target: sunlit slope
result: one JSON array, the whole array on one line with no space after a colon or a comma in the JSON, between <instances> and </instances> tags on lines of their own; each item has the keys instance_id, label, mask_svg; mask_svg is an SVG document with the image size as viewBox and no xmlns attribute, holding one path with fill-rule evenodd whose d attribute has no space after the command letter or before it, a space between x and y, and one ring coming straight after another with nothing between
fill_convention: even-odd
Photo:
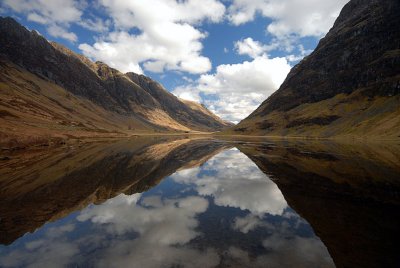
<instances>
[{"instance_id":1,"label":"sunlit slope","mask_svg":"<svg viewBox=\"0 0 400 268\"><path fill-rule=\"evenodd\" d=\"M160 84L145 76L132 73L124 74L101 62L93 62L61 45L47 40L35 31L29 31L12 19L0 17L0 92L1 96L0 109L0 117L1 123L0 136L3 141L13 136L19 139L36 139L48 136L57 137L61 136L66 137L72 136L125 135L131 133L154 132L189 132L193 131L212 132L231 126L204 108L201 110L192 108L170 93Z\"/></svg>"}]
</instances>

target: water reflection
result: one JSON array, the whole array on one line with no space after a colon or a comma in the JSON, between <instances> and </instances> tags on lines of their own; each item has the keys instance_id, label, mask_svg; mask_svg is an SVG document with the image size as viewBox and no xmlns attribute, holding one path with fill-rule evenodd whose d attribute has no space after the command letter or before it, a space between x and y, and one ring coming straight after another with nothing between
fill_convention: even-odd
<instances>
[{"instance_id":1,"label":"water reflection","mask_svg":"<svg viewBox=\"0 0 400 268\"><path fill-rule=\"evenodd\" d=\"M256 143L241 143L236 146L252 159L262 171L269 175L278 186L290 206L310 223L316 233L327 247L337 267L400 267L400 256L397 249L400 236L400 203L400 144L387 143L373 144L364 143L340 144L329 142L315 142L309 141L294 143L282 142L261 145Z\"/></svg>"},{"instance_id":2,"label":"water reflection","mask_svg":"<svg viewBox=\"0 0 400 268\"><path fill-rule=\"evenodd\" d=\"M399 218L399 161L397 148L378 150L326 144L300 143L292 144L261 141L222 141L198 139L135 139L128 141L86 145L82 147L57 149L51 152L40 151L14 156L0 170L0 198L5 201L0 204L0 241L9 246L0 246L0 267L66 267L280 267L331 267L335 264L340 267L394 266L399 262L393 246L397 243ZM17 168L23 162L25 168Z\"/></svg>"},{"instance_id":3,"label":"water reflection","mask_svg":"<svg viewBox=\"0 0 400 268\"><path fill-rule=\"evenodd\" d=\"M277 215L281 215L287 206L286 202L276 184L266 178L265 174L258 169L256 165L243 154L236 149L231 149L220 154L209 160L203 167L175 173L172 177L175 182L195 185L195 190L201 195L212 196L216 205L240 208L242 210L248 210L254 214L259 215L266 213Z\"/></svg>"},{"instance_id":4,"label":"water reflection","mask_svg":"<svg viewBox=\"0 0 400 268\"><path fill-rule=\"evenodd\" d=\"M74 211L84 208L92 203L99 204L122 193L131 194L144 191L156 185L165 177L180 169L202 164L210 157L222 150L228 145L221 143L212 143L202 140L191 141L187 139L174 140L166 139L147 139L139 138L134 140L77 146L52 150L37 150L19 155L10 156L12 160L5 162L0 170L0 214L2 219L0 223L0 243L9 244L27 232L32 232L47 222L62 218Z\"/></svg>"}]
</instances>

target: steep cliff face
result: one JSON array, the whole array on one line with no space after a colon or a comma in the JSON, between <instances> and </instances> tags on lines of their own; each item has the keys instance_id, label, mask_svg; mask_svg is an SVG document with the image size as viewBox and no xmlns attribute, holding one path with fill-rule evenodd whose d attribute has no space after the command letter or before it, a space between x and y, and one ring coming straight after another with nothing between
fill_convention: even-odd
<instances>
[{"instance_id":1,"label":"steep cliff face","mask_svg":"<svg viewBox=\"0 0 400 268\"><path fill-rule=\"evenodd\" d=\"M319 136L325 137L340 136L361 136L396 137L400 135L400 15L400 2L396 0L372 1L352 0L344 7L334 25L327 35L320 41L314 52L293 68L280 88L254 111L251 115L236 126L232 132L239 134Z\"/></svg>"},{"instance_id":2,"label":"steep cliff face","mask_svg":"<svg viewBox=\"0 0 400 268\"><path fill-rule=\"evenodd\" d=\"M51 133L63 133L60 129L66 126L73 128L80 124L79 131L124 132L128 130L157 131L177 130L182 131L216 131L230 125L216 117L190 107L167 91L161 85L147 77L131 73L125 75L101 62L93 62L81 55L77 54L57 43L49 42L35 31L29 31L11 18L0 18L0 69L1 75L0 82L2 98L0 103L2 124L11 127L24 124L18 121L24 121L28 129L37 129L44 124ZM24 114L23 103L32 103L32 109ZM78 117L73 120L68 120L75 117L76 113L80 113ZM92 118L97 114L101 114L100 118ZM63 121L62 127L56 123ZM18 101L21 105L12 104ZM51 102L51 109L47 109Z\"/></svg>"}]
</instances>

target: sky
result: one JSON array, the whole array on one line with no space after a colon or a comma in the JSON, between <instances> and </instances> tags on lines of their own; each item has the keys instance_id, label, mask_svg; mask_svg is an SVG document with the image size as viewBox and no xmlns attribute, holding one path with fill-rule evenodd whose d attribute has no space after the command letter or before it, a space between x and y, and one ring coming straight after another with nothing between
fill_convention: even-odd
<instances>
[{"instance_id":1,"label":"sky","mask_svg":"<svg viewBox=\"0 0 400 268\"><path fill-rule=\"evenodd\" d=\"M36 30L49 40L55 41L95 61L102 61L124 73L130 71L146 75L159 82L169 91L181 98L199 102L224 119L236 123L245 118L279 87L292 67L314 50L320 39L329 31L342 8L349 0L141 0L0 0L0 15L13 17L27 28Z\"/></svg>"}]
</instances>

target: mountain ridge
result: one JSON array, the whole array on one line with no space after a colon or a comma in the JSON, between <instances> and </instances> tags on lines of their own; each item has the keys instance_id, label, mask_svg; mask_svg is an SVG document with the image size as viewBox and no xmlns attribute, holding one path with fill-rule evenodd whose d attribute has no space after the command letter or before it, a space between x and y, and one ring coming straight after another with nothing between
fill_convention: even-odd
<instances>
[{"instance_id":1,"label":"mountain ridge","mask_svg":"<svg viewBox=\"0 0 400 268\"><path fill-rule=\"evenodd\" d=\"M30 31L11 18L0 17L0 57L2 78L0 80L2 99L0 106L3 115L0 119L5 127L1 129L0 139L5 140L11 136L20 135L30 136L29 131L33 131L36 136L42 131L43 136L64 136L61 128L71 128L64 134L80 136L84 131L86 136L91 136L95 132L100 132L106 135L113 133L119 135L125 135L134 132L189 132L193 131L212 132L220 130L232 124L199 109L193 109L171 93L166 90L162 85L150 78L132 73L124 74L102 62L93 62L89 59L57 43L48 41L34 30ZM32 109L24 114L20 111L25 111L21 105L13 107L15 101L22 103L35 102ZM93 112L102 114L101 123L87 122ZM44 114L48 117L57 118L62 117L62 127L57 120L53 120L54 124L47 118L39 118L38 114ZM70 124L69 119L74 117L72 113L81 113L75 124ZM49 112L45 104L49 103L57 103ZM96 106L88 109L87 101ZM50 97L57 92L57 98ZM34 97L28 96L34 92ZM45 128L39 125L46 124ZM80 128L75 127L80 124Z\"/></svg>"},{"instance_id":2,"label":"mountain ridge","mask_svg":"<svg viewBox=\"0 0 400 268\"><path fill-rule=\"evenodd\" d=\"M400 134L400 33L398 29L400 8L400 3L394 0L374 1L351 0L342 10L334 25L325 37L321 39L316 49L292 69L279 89L266 100L250 115L227 133L254 135L300 136L327 137L348 137L353 136L398 138Z\"/></svg>"}]
</instances>

